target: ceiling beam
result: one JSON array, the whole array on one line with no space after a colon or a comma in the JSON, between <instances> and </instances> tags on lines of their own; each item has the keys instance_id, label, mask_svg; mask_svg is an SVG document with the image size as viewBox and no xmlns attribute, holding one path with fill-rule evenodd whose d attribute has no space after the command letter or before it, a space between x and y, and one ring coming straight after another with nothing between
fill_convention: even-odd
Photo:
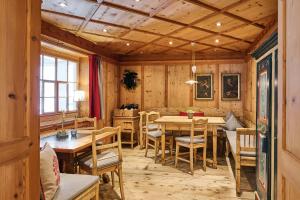
<instances>
[{"instance_id":1,"label":"ceiling beam","mask_svg":"<svg viewBox=\"0 0 300 200\"><path fill-rule=\"evenodd\" d=\"M91 9L89 11L86 17L85 18L85 19L81 24L76 32L76 36L79 32L80 34L85 28L89 22L98 10L100 7L103 0L98 0L98 4L93 5Z\"/></svg>"},{"instance_id":2,"label":"ceiling beam","mask_svg":"<svg viewBox=\"0 0 300 200\"><path fill-rule=\"evenodd\" d=\"M259 28L263 29L266 27L262 25L254 22L252 21L237 15L230 13L225 10L220 9L210 5L202 2L198 0L183 0L185 1L201 7L215 12L219 14L223 14L224 15L238 20L248 24L251 24ZM236 6L240 4L237 4L232 7L228 8L227 10Z\"/></svg>"},{"instance_id":3,"label":"ceiling beam","mask_svg":"<svg viewBox=\"0 0 300 200\"><path fill-rule=\"evenodd\" d=\"M116 59L113 54L103 51L103 48L97 45L92 42L78 36L68 31L65 31L54 25L45 21L42 21L41 26L41 33L49 37L54 38L58 40L75 46L105 57L112 59Z\"/></svg>"},{"instance_id":4,"label":"ceiling beam","mask_svg":"<svg viewBox=\"0 0 300 200\"><path fill-rule=\"evenodd\" d=\"M213 31L195 26L191 26L191 25L173 20L166 18L158 16L154 16L151 18L155 19L176 25L181 26L188 28L192 28L196 30L198 30L212 34L215 34L228 38L243 41L252 43L249 41L239 38L227 35ZM103 1L102 5L117 9L122 10L126 12L130 12L138 15L145 16L149 16L149 13L138 10L124 6L117 4L105 1Z\"/></svg>"},{"instance_id":5,"label":"ceiling beam","mask_svg":"<svg viewBox=\"0 0 300 200\"><path fill-rule=\"evenodd\" d=\"M273 33L277 31L278 31L278 23L277 14L267 26L265 30L261 32L253 43L247 50L247 54L251 54L253 52Z\"/></svg>"},{"instance_id":6,"label":"ceiling beam","mask_svg":"<svg viewBox=\"0 0 300 200\"><path fill-rule=\"evenodd\" d=\"M188 40L183 38L176 37L171 35L172 34L178 31L178 30L173 31L170 33L166 35L161 34L154 32L138 29L134 29L134 31L140 32L142 33L155 35L160 36L159 38L155 39L147 44L144 44L144 46L139 47L137 50L149 44L155 44L153 43L165 37L168 37L173 39L180 40L186 42L192 42L192 40ZM128 30L131 30L131 28L127 26L121 25L116 24L99 20L97 20L91 19L90 22L101 24L103 25L115 27ZM50 10L42 9L42 12L45 12L62 16L77 19L82 20L86 19L83 17L59 12ZM109 37L111 36L107 36L103 35L103 37ZM132 41L138 42L140 41L133 40ZM185 27L181 28L184 29ZM70 31L69 29L68 31ZM119 39L121 39L120 37ZM156 43L155 45L157 45ZM203 45L205 45L204 43Z\"/></svg>"}]
</instances>

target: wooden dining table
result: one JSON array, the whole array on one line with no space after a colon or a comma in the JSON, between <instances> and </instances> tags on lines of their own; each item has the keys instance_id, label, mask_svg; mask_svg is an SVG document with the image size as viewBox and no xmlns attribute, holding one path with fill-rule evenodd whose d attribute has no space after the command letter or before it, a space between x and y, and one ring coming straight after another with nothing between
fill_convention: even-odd
<instances>
[{"instance_id":1,"label":"wooden dining table","mask_svg":"<svg viewBox=\"0 0 300 200\"><path fill-rule=\"evenodd\" d=\"M41 136L40 143L40 149L44 146L46 142L53 148L57 155L59 160L60 165L60 169L62 172L69 173L74 173L76 172L75 165L75 158L77 153L82 152L89 149L91 147L92 143L92 135L91 135L93 130L77 130L77 136L75 137L71 135L70 130L66 130L68 137L64 138L61 139L56 137L56 132L52 132L47 134L48 135Z\"/></svg>"},{"instance_id":2,"label":"wooden dining table","mask_svg":"<svg viewBox=\"0 0 300 200\"><path fill-rule=\"evenodd\" d=\"M161 124L162 134L161 140L162 148L162 163L165 164L165 143L165 136L166 130L169 131L190 131L192 122L192 119L188 119L188 117L186 116L164 116L155 120L155 123ZM213 140L213 157L212 159L208 159L207 161L212 163L213 168L217 168L217 128L220 126L224 126L225 124L223 117L194 117L194 119L208 119L208 130L212 130Z\"/></svg>"}]
</instances>

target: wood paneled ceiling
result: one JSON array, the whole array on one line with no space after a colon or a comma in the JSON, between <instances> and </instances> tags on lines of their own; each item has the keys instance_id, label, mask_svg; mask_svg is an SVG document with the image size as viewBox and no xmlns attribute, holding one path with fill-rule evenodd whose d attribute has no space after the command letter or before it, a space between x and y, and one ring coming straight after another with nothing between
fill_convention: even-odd
<instances>
[{"instance_id":1,"label":"wood paneled ceiling","mask_svg":"<svg viewBox=\"0 0 300 200\"><path fill-rule=\"evenodd\" d=\"M266 28L277 20L277 0L43 0L42 7L42 19L47 22L57 26L64 30L71 32L96 44L113 54L125 56L127 55L154 54L165 54L170 55L189 54L193 51L203 54L210 54L214 52L235 53L245 53L257 39Z\"/></svg>"}]
</instances>

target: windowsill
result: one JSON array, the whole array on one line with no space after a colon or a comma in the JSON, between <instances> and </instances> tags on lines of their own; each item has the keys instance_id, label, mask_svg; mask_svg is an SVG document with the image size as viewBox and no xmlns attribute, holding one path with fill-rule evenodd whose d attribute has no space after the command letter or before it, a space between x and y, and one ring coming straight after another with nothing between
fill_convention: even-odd
<instances>
[{"instance_id":1,"label":"windowsill","mask_svg":"<svg viewBox=\"0 0 300 200\"><path fill-rule=\"evenodd\" d=\"M48 113L40 114L40 117L53 116L57 115L61 115L63 113L61 112L56 112L54 113ZM75 114L79 112L77 111L68 111L70 112L65 112L66 115L71 114Z\"/></svg>"}]
</instances>

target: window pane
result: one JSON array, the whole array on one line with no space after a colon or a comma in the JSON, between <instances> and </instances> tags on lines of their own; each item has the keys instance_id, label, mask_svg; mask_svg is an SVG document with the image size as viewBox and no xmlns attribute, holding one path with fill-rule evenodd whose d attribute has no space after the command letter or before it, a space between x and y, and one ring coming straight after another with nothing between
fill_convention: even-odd
<instances>
[{"instance_id":1,"label":"window pane","mask_svg":"<svg viewBox=\"0 0 300 200\"><path fill-rule=\"evenodd\" d=\"M67 98L59 98L58 107L59 107L59 111L66 111L67 109Z\"/></svg>"},{"instance_id":2,"label":"window pane","mask_svg":"<svg viewBox=\"0 0 300 200\"><path fill-rule=\"evenodd\" d=\"M44 97L54 97L55 95L55 84L51 82L44 82Z\"/></svg>"},{"instance_id":3,"label":"window pane","mask_svg":"<svg viewBox=\"0 0 300 200\"><path fill-rule=\"evenodd\" d=\"M67 75L68 71L67 68L68 70L67 64L67 60L59 59L57 59L57 80L60 81L67 81Z\"/></svg>"},{"instance_id":4,"label":"window pane","mask_svg":"<svg viewBox=\"0 0 300 200\"><path fill-rule=\"evenodd\" d=\"M76 111L77 109L77 103L75 102L74 101L73 97L69 97L69 103L68 108L69 106L68 110L71 111Z\"/></svg>"},{"instance_id":5,"label":"window pane","mask_svg":"<svg viewBox=\"0 0 300 200\"><path fill-rule=\"evenodd\" d=\"M58 93L59 97L67 97L67 83L59 83Z\"/></svg>"},{"instance_id":6,"label":"window pane","mask_svg":"<svg viewBox=\"0 0 300 200\"><path fill-rule=\"evenodd\" d=\"M74 93L77 89L77 84L75 83L69 83L69 89L68 93L69 91L69 96L73 96L72 97L74 96Z\"/></svg>"},{"instance_id":7,"label":"window pane","mask_svg":"<svg viewBox=\"0 0 300 200\"><path fill-rule=\"evenodd\" d=\"M44 64L43 67L43 79L46 80L55 80L55 58L47 56L44 56L43 63Z\"/></svg>"},{"instance_id":8,"label":"window pane","mask_svg":"<svg viewBox=\"0 0 300 200\"><path fill-rule=\"evenodd\" d=\"M71 82L77 82L77 63L69 61L68 77L68 81Z\"/></svg>"},{"instance_id":9,"label":"window pane","mask_svg":"<svg viewBox=\"0 0 300 200\"><path fill-rule=\"evenodd\" d=\"M43 79L43 55L40 55L40 79Z\"/></svg>"},{"instance_id":10,"label":"window pane","mask_svg":"<svg viewBox=\"0 0 300 200\"><path fill-rule=\"evenodd\" d=\"M42 105L43 100L44 99L40 98L40 109L39 113L42 114L42 109L43 103Z\"/></svg>"},{"instance_id":11,"label":"window pane","mask_svg":"<svg viewBox=\"0 0 300 200\"><path fill-rule=\"evenodd\" d=\"M55 99L53 98L44 98L44 113L54 112L55 110Z\"/></svg>"},{"instance_id":12,"label":"window pane","mask_svg":"<svg viewBox=\"0 0 300 200\"><path fill-rule=\"evenodd\" d=\"M40 97L43 97L43 81L40 81Z\"/></svg>"}]
</instances>

